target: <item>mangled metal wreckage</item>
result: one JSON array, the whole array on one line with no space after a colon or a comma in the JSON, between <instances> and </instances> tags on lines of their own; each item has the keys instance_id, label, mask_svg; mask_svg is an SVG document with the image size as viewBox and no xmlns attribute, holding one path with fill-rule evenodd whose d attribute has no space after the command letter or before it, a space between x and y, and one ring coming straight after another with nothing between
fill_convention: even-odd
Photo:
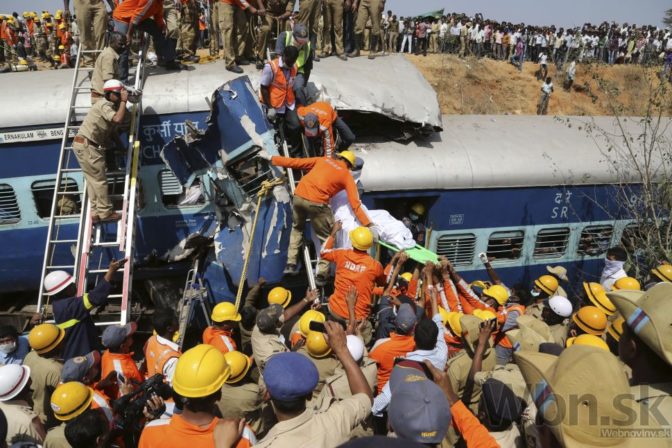
<instances>
[{"instance_id":1,"label":"mangled metal wreckage","mask_svg":"<svg viewBox=\"0 0 672 448\"><path fill-rule=\"evenodd\" d=\"M187 258L193 251L189 241L206 239L213 242L202 269L204 281L212 297L217 301L234 299L243 272L246 258L250 252L245 276L251 284L262 277L270 283L281 282L286 261L292 218L290 196L286 183L274 187L261 201L257 211L257 195L264 181L283 177L284 172L256 155L262 148L274 155L279 155L274 129L267 121L250 79L245 75L225 83L212 94L210 101L211 110L205 132L187 124L189 132L172 140L162 149L161 157L186 189L209 182L213 188L202 189L213 192L205 199L213 204L217 220L209 220L203 229L183 241L167 255L168 262ZM407 138L440 129L441 119L434 93L424 79L420 78L427 88L425 97L434 101L419 101L414 120L410 120L408 107L394 106L395 101L385 100L384 89L363 91L361 86L356 88L372 102L366 105L360 104L363 100L347 102L344 96L329 96L321 83L312 84L314 97L326 99L336 106L346 107L351 112L363 114L354 129L363 130L372 117L396 123L387 138ZM252 224L258 212L259 216L254 237L251 236ZM339 86L338 92L348 91L347 87ZM376 106L376 95L381 96Z\"/></svg>"}]
</instances>

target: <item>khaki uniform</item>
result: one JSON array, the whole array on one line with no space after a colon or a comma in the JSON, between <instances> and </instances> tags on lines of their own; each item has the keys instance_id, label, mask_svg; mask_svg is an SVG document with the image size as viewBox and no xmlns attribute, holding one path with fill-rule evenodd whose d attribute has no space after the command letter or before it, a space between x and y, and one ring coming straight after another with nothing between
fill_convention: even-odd
<instances>
[{"instance_id":1,"label":"khaki uniform","mask_svg":"<svg viewBox=\"0 0 672 448\"><path fill-rule=\"evenodd\" d=\"M388 34L387 51L394 54L397 50L397 43L399 34L398 31L399 27L398 20L390 20L389 23Z\"/></svg>"},{"instance_id":2,"label":"khaki uniform","mask_svg":"<svg viewBox=\"0 0 672 448\"><path fill-rule=\"evenodd\" d=\"M195 0L190 0L185 4L183 4L180 19L180 26L181 48L184 55L193 56L196 50L196 38L197 34L199 10Z\"/></svg>"},{"instance_id":3,"label":"khaki uniform","mask_svg":"<svg viewBox=\"0 0 672 448\"><path fill-rule=\"evenodd\" d=\"M112 120L116 113L113 103L102 98L92 106L79 129L78 137L84 137L87 141L83 143L77 141L73 141L73 148L86 180L87 193L91 204L92 213L102 218L107 217L113 210L108 194L106 171L105 150L109 143L109 137L116 127Z\"/></svg>"},{"instance_id":4,"label":"khaki uniform","mask_svg":"<svg viewBox=\"0 0 672 448\"><path fill-rule=\"evenodd\" d=\"M298 15L297 14L296 22L304 25L309 33L310 41L315 42L314 40L319 34L318 26L319 24L321 0L300 0Z\"/></svg>"},{"instance_id":5,"label":"khaki uniform","mask_svg":"<svg viewBox=\"0 0 672 448\"><path fill-rule=\"evenodd\" d=\"M336 369L341 363L331 355L321 358L312 357L308 352L305 346L296 351L310 359L316 367L318 371L319 377L318 383L313 392L311 403L315 401L322 390L327 379L333 375Z\"/></svg>"},{"instance_id":6,"label":"khaki uniform","mask_svg":"<svg viewBox=\"0 0 672 448\"><path fill-rule=\"evenodd\" d=\"M324 0L324 37L322 50L324 54L329 55L332 53L332 48L331 33L334 32L335 46L335 51L337 55L341 55L345 54L344 47L343 25L344 3L342 0Z\"/></svg>"},{"instance_id":7,"label":"khaki uniform","mask_svg":"<svg viewBox=\"0 0 672 448\"><path fill-rule=\"evenodd\" d=\"M381 12L380 7L382 3L382 0L361 0L358 9L355 30L355 34L363 34L367 23L370 18L372 27L371 31L373 36L380 36L381 32Z\"/></svg>"},{"instance_id":8,"label":"khaki uniform","mask_svg":"<svg viewBox=\"0 0 672 448\"><path fill-rule=\"evenodd\" d=\"M261 416L262 394L259 385L248 381L240 384L224 384L221 390L222 396L217 405L224 419L235 419L244 418L252 428L255 434L262 433L262 420Z\"/></svg>"},{"instance_id":9,"label":"khaki uniform","mask_svg":"<svg viewBox=\"0 0 672 448\"><path fill-rule=\"evenodd\" d=\"M464 349L455 356L449 359L447 365L446 369L451 385L457 396L462 397L472 363L472 359ZM469 403L464 403L476 416L478 412L478 407L481 395L481 384L475 378L472 395ZM487 350L482 362L482 370L478 374L483 375L493 370L496 366L496 357L494 348ZM459 437L453 425L451 425L446 435L446 439L450 442L451 447L458 441Z\"/></svg>"},{"instance_id":10,"label":"khaki uniform","mask_svg":"<svg viewBox=\"0 0 672 448\"><path fill-rule=\"evenodd\" d=\"M273 36L277 39L278 35L285 30L287 20L274 20L271 16L277 17L287 12L293 12L295 1L279 0L274 1L270 0L264 0L263 3L267 12L266 16L261 17L261 24L257 32L257 36L255 50L255 54L256 58L263 61L267 61L267 56L266 49L269 48L271 36Z\"/></svg>"},{"instance_id":11,"label":"khaki uniform","mask_svg":"<svg viewBox=\"0 0 672 448\"><path fill-rule=\"evenodd\" d=\"M251 343L255 362L261 375L266 363L271 356L277 353L281 353L289 351L287 347L282 340L280 334L265 334L260 331L257 325L254 326L252 333Z\"/></svg>"},{"instance_id":12,"label":"khaki uniform","mask_svg":"<svg viewBox=\"0 0 672 448\"><path fill-rule=\"evenodd\" d=\"M278 422L260 442L254 446L259 448L274 447L272 448L331 447L337 446L349 440L351 435L351 431L364 421L371 413L371 402L368 396L364 394L357 394L334 404L325 411L316 411L308 409L298 416L286 421Z\"/></svg>"},{"instance_id":13,"label":"khaki uniform","mask_svg":"<svg viewBox=\"0 0 672 448\"><path fill-rule=\"evenodd\" d=\"M104 0L75 0L74 3L77 25L80 33L80 38L82 45L82 50L95 50L103 48L108 24L108 16ZM92 54L84 55L84 61L92 64L95 58Z\"/></svg>"},{"instance_id":14,"label":"khaki uniform","mask_svg":"<svg viewBox=\"0 0 672 448\"><path fill-rule=\"evenodd\" d=\"M91 102L94 104L104 97L103 87L106 81L112 79L118 79L119 75L118 65L119 55L115 50L108 46L99 54L94 67L91 80L92 91L95 91L99 96L92 95Z\"/></svg>"},{"instance_id":15,"label":"khaki uniform","mask_svg":"<svg viewBox=\"0 0 672 448\"><path fill-rule=\"evenodd\" d=\"M47 420L46 409L50 409L50 402L51 394L61 381L61 373L63 365L59 362L55 360L42 357L34 351L30 351L26 356L23 364L27 366L31 369L31 375L32 385L31 385L33 404L33 410L44 424Z\"/></svg>"},{"instance_id":16,"label":"khaki uniform","mask_svg":"<svg viewBox=\"0 0 672 448\"><path fill-rule=\"evenodd\" d=\"M7 423L7 436L6 440L7 446L11 446L11 439L18 435L26 435L32 437L41 444L42 438L32 422L39 416L30 408L29 404L21 400L8 400L10 401L0 402L0 410L4 413Z\"/></svg>"},{"instance_id":17,"label":"khaki uniform","mask_svg":"<svg viewBox=\"0 0 672 448\"><path fill-rule=\"evenodd\" d=\"M46 437L44 441L43 448L71 448L71 446L68 442L65 436L64 432L66 424L63 423L49 430Z\"/></svg>"},{"instance_id":18,"label":"khaki uniform","mask_svg":"<svg viewBox=\"0 0 672 448\"><path fill-rule=\"evenodd\" d=\"M348 380L345 372L342 367L338 367L332 376L327 379L321 393L313 403L316 410L325 411L335 402L343 400L352 397ZM377 367L376 362L369 358L364 358L360 367L371 389L375 390L377 379ZM373 428L371 418L367 418L351 432L351 438L373 436Z\"/></svg>"},{"instance_id":19,"label":"khaki uniform","mask_svg":"<svg viewBox=\"0 0 672 448\"><path fill-rule=\"evenodd\" d=\"M220 3L219 0L211 0L211 4L209 22L209 46L210 56L217 57L219 54L219 39L220 33L218 19L218 8Z\"/></svg>"},{"instance_id":20,"label":"khaki uniform","mask_svg":"<svg viewBox=\"0 0 672 448\"><path fill-rule=\"evenodd\" d=\"M494 379L499 381L509 387L514 394L523 401L529 401L529 395L527 391L526 383L518 366L514 363L510 363L505 365L497 365L493 370L485 372L481 371L476 373L474 380L480 387L489 379Z\"/></svg>"},{"instance_id":21,"label":"khaki uniform","mask_svg":"<svg viewBox=\"0 0 672 448\"><path fill-rule=\"evenodd\" d=\"M177 40L179 36L179 12L175 5L175 0L163 0L163 13L165 25L166 26L165 33L165 37L168 39L172 39Z\"/></svg>"},{"instance_id":22,"label":"khaki uniform","mask_svg":"<svg viewBox=\"0 0 672 448\"><path fill-rule=\"evenodd\" d=\"M539 301L525 308L525 315L531 316L539 320L542 320L542 312L544 308L544 306L543 301Z\"/></svg>"},{"instance_id":23,"label":"khaki uniform","mask_svg":"<svg viewBox=\"0 0 672 448\"><path fill-rule=\"evenodd\" d=\"M655 420L658 416L662 416L662 420L657 423L664 429L668 431L672 431L672 382L666 383L657 383L646 385L631 386L631 392L638 403L642 403L646 407L652 406L656 409L651 412Z\"/></svg>"},{"instance_id":24,"label":"khaki uniform","mask_svg":"<svg viewBox=\"0 0 672 448\"><path fill-rule=\"evenodd\" d=\"M226 67L230 67L236 64L236 58L241 58L245 50L245 32L247 29L247 20L245 12L237 6L226 3L220 2L217 7L219 28L221 35L224 54L224 59Z\"/></svg>"},{"instance_id":25,"label":"khaki uniform","mask_svg":"<svg viewBox=\"0 0 672 448\"><path fill-rule=\"evenodd\" d=\"M550 332L554 343L558 344L564 347L566 342L569 328L569 322L570 321L566 320L559 324L549 326Z\"/></svg>"}]
</instances>

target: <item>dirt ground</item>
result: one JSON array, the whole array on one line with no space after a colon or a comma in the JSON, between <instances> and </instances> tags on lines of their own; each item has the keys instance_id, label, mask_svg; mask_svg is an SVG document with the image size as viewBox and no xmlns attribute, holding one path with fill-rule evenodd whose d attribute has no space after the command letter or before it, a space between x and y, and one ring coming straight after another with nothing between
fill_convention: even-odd
<instances>
[{"instance_id":1,"label":"dirt ground","mask_svg":"<svg viewBox=\"0 0 672 448\"><path fill-rule=\"evenodd\" d=\"M522 72L507 62L472 58L463 59L450 55L432 55L424 56L406 55L418 68L437 92L442 112L448 114L536 114L542 82L536 79L537 64L525 63ZM648 103L650 86L658 83L656 76L658 69L627 65L608 66L592 64L577 64L576 77L573 90L567 91L563 90L564 70L559 73L552 63L549 67L549 76L553 78L554 89L548 109L548 115L614 115L614 106L619 108L622 115L644 115ZM667 114L672 116L672 110L668 106ZM666 104L671 104L669 92Z\"/></svg>"}]
</instances>

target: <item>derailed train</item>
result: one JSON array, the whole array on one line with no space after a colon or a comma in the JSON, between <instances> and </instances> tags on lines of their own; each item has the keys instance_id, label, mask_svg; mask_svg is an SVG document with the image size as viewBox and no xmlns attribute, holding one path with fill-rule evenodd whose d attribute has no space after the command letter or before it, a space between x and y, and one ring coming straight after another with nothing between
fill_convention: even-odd
<instances>
[{"instance_id":1,"label":"derailed train","mask_svg":"<svg viewBox=\"0 0 672 448\"><path fill-rule=\"evenodd\" d=\"M357 152L365 163L362 177L363 201L371 208L385 208L400 218L412 203L421 202L427 207L428 248L449 257L468 280L484 277L478 254L487 251L505 282L512 284L525 282L542 272L547 264L564 264L574 278L598 276L605 248L618 243L632 224L612 192L619 179L604 166L602 153L579 126L569 126L550 117L484 116L441 116L435 92L416 69L400 55L375 60L321 61L312 79L313 94L333 104L358 134ZM142 149L141 184L134 260L136 283L184 275L190 253L188 241L196 235L214 238L214 245L205 258L204 277L214 301L233 300L248 249L256 195L262 180L283 175L254 155L261 146L275 153L274 134L261 113L253 87L259 80L256 72L234 80L215 63L182 73L158 73L150 75L144 89L140 136ZM37 290L71 75L67 70L5 75L14 87L6 99L0 123L0 293ZM262 203L246 276L252 283L262 276L270 283L281 282L291 221L290 197L285 186L278 186ZM595 118L597 125L613 126L611 118ZM80 187L83 179L74 176L68 181Z\"/></svg>"}]
</instances>

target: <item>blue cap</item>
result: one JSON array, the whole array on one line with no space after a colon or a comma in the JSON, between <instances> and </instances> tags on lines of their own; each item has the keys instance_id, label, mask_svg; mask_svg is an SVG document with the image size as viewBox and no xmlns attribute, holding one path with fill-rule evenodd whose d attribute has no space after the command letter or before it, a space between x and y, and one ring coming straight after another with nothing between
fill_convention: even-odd
<instances>
[{"instance_id":1,"label":"blue cap","mask_svg":"<svg viewBox=\"0 0 672 448\"><path fill-rule=\"evenodd\" d=\"M304 397L312 393L318 383L319 375L316 366L305 356L298 353L290 352L285 353L279 353L270 357L263 372L263 379L270 394L273 399L284 401L289 401Z\"/></svg>"},{"instance_id":2,"label":"blue cap","mask_svg":"<svg viewBox=\"0 0 672 448\"><path fill-rule=\"evenodd\" d=\"M395 327L400 333L407 334L411 331L417 322L417 317L412 307L407 303L403 303L399 306L395 320Z\"/></svg>"}]
</instances>

